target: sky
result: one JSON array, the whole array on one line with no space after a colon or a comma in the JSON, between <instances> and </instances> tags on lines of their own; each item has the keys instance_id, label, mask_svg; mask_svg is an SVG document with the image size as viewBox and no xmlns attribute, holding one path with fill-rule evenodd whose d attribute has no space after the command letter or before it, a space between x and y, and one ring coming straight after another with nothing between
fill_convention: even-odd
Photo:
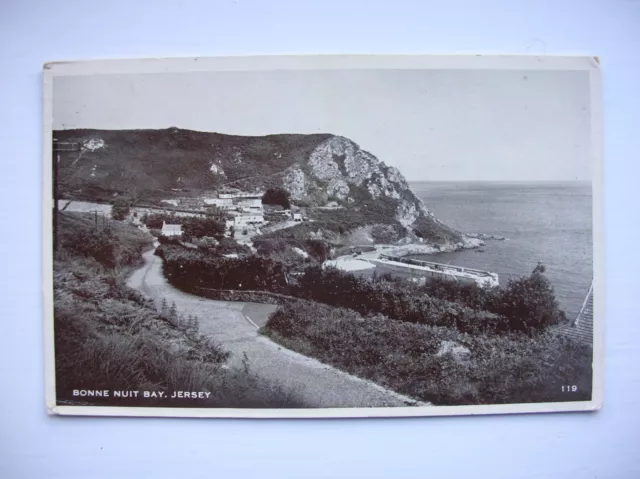
<instances>
[{"instance_id":1,"label":"sky","mask_svg":"<svg viewBox=\"0 0 640 479\"><path fill-rule=\"evenodd\" d=\"M90 128L101 129L180 128L240 135L260 135L282 133L331 133L349 138L387 164L397 167L408 181L505 181L590 180L590 96L588 71L529 70L525 71L498 70L280 70L255 72L208 72L59 76L54 79L53 129Z\"/></svg>"}]
</instances>

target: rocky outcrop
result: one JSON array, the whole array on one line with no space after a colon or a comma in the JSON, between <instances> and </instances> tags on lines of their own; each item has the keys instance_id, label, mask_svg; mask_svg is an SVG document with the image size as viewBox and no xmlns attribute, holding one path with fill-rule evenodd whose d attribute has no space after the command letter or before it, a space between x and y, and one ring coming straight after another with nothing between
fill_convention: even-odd
<instances>
[{"instance_id":1,"label":"rocky outcrop","mask_svg":"<svg viewBox=\"0 0 640 479\"><path fill-rule=\"evenodd\" d=\"M410 232L417 220L422 217L433 218L433 214L410 189L406 180L396 168L388 166L370 153L361 149L356 143L344 137L332 136L319 144L310 154L307 160L302 159L285 170L283 178L283 185L289 192L293 201L302 203L308 206L322 206L333 200L346 207L376 208L376 203L383 198L388 206L391 202L396 206L389 220L397 223Z\"/></svg>"},{"instance_id":2,"label":"rocky outcrop","mask_svg":"<svg viewBox=\"0 0 640 479\"><path fill-rule=\"evenodd\" d=\"M305 179L305 175L300 166L296 164L286 170L283 179L283 187L289 192L291 200L298 201L302 201L308 196Z\"/></svg>"}]
</instances>

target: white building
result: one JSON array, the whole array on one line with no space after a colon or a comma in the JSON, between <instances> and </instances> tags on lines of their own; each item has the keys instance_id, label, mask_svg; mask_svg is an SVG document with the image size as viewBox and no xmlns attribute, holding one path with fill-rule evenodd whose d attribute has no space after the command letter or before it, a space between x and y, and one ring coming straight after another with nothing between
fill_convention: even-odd
<instances>
[{"instance_id":1,"label":"white building","mask_svg":"<svg viewBox=\"0 0 640 479\"><path fill-rule=\"evenodd\" d=\"M163 221L162 231L162 235L165 236L181 236L182 234L182 229L181 225L177 224L167 224Z\"/></svg>"},{"instance_id":2,"label":"white building","mask_svg":"<svg viewBox=\"0 0 640 479\"><path fill-rule=\"evenodd\" d=\"M223 210L228 209L233 207L233 199L229 198L205 198L204 203L208 205L212 205L217 207Z\"/></svg>"},{"instance_id":3,"label":"white building","mask_svg":"<svg viewBox=\"0 0 640 479\"><path fill-rule=\"evenodd\" d=\"M261 198L241 198L237 200L236 204L244 210L260 212L263 210L262 202Z\"/></svg>"},{"instance_id":4,"label":"white building","mask_svg":"<svg viewBox=\"0 0 640 479\"><path fill-rule=\"evenodd\" d=\"M242 227L253 224L264 224L264 218L263 214L244 214L234 217L234 226L237 230L237 228Z\"/></svg>"},{"instance_id":5,"label":"white building","mask_svg":"<svg viewBox=\"0 0 640 479\"><path fill-rule=\"evenodd\" d=\"M263 195L260 193L252 193L238 192L236 193L222 193L218 194L218 198L222 199L245 198L257 198L261 199Z\"/></svg>"}]
</instances>

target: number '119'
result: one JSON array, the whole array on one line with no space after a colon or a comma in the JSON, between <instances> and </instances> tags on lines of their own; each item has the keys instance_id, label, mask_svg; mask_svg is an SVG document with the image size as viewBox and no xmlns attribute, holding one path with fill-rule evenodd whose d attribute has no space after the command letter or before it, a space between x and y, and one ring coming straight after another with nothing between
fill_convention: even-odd
<instances>
[{"instance_id":1,"label":"number '119'","mask_svg":"<svg viewBox=\"0 0 640 479\"><path fill-rule=\"evenodd\" d=\"M577 392L578 388L576 385L563 385L562 388L562 392Z\"/></svg>"}]
</instances>

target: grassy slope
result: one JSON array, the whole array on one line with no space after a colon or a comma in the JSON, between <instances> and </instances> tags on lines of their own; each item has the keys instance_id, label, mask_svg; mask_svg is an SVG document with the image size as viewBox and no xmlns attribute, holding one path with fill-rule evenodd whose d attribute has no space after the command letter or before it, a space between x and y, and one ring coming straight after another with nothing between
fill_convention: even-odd
<instances>
[{"instance_id":1,"label":"grassy slope","mask_svg":"<svg viewBox=\"0 0 640 479\"><path fill-rule=\"evenodd\" d=\"M281 306L271 317L262 332L284 346L407 395L441 405L489 404L589 400L591 393L591 348L548 334L530 337L516 335L502 336L463 334L451 328L436 327L391 320L381 315L365 319L352 311L309 302ZM469 352L468 358L458 357L450 351L440 355L440 348L447 342L467 348ZM562 393L561 385L578 384L578 393Z\"/></svg>"},{"instance_id":2,"label":"grassy slope","mask_svg":"<svg viewBox=\"0 0 640 479\"><path fill-rule=\"evenodd\" d=\"M223 183L246 188L269 185L268 178L282 171L302 158L307 158L312 150L320 143L331 136L326 134L308 135L272 135L257 137L236 136L171 128L162 130L60 130L54 132L54 137L60 141L80 141L95 138L103 139L106 146L93 152L88 151L74 164L78 156L78 152L61 152L60 187L62 192L77 198L94 199L111 199L115 193L148 199L165 198L175 195L174 188L184 189L183 195L191 191L211 190ZM211 172L210 167L213 161L222 166L226 176L222 177ZM94 176L90 176L95 165Z\"/></svg>"},{"instance_id":3,"label":"grassy slope","mask_svg":"<svg viewBox=\"0 0 640 479\"><path fill-rule=\"evenodd\" d=\"M181 402L179 406L225 407L299 407L297 400L286 393L255 378L248 370L232 371L221 368L228 355L222 348L197 334L193 319L181 318L180 313L158 312L155 306L137 293L125 287L123 282L126 272L141 260L141 252L150 245L150 237L122 223L113 221L96 225L91 216L67 213L60 216L61 249L56 255L54 267L54 287L56 380L59 403L67 404L74 401L72 390L77 389L210 391L212 400ZM170 402L133 399L93 399L95 405L118 405L171 406Z\"/></svg>"}]
</instances>

